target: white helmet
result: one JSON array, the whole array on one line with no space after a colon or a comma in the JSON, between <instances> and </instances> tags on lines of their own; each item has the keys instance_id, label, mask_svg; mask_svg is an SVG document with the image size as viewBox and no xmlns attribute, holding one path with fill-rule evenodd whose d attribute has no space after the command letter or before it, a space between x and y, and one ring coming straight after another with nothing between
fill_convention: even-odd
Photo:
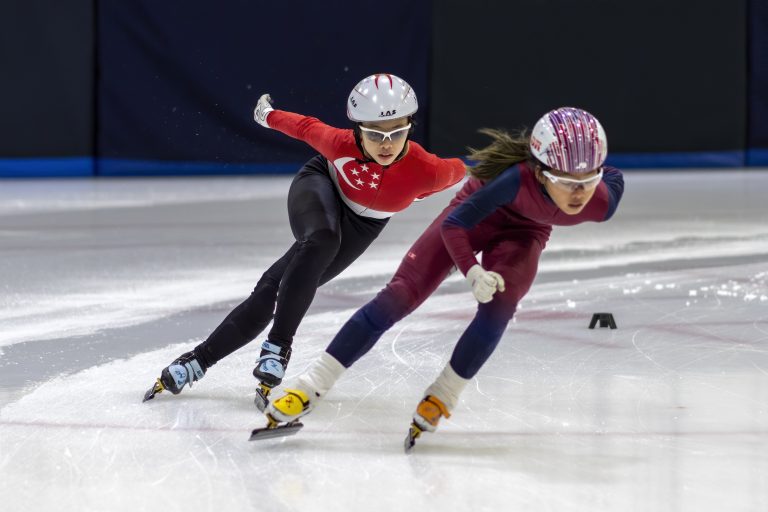
<instances>
[{"instance_id":1,"label":"white helmet","mask_svg":"<svg viewBox=\"0 0 768 512\"><path fill-rule=\"evenodd\" d=\"M356 122L376 121L384 119L395 119L410 116L418 110L418 105L416 96L409 84L397 76L389 74L375 74L361 80L350 93L347 105L347 114L349 119Z\"/></svg>"},{"instance_id":2,"label":"white helmet","mask_svg":"<svg viewBox=\"0 0 768 512\"><path fill-rule=\"evenodd\" d=\"M547 166L571 174L577 174L586 173L598 168L603 164L607 156L607 140L605 132L598 120L591 114L581 109L569 107L563 107L551 111L544 115L536 124L533 129L530 140L530 147L534 157Z\"/></svg>"}]
</instances>

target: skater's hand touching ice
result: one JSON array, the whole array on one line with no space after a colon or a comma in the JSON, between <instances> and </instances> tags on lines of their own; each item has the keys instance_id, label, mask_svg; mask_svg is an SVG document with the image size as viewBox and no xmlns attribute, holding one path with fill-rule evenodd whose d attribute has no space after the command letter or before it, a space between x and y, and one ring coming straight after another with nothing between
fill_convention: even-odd
<instances>
[{"instance_id":1,"label":"skater's hand touching ice","mask_svg":"<svg viewBox=\"0 0 768 512\"><path fill-rule=\"evenodd\" d=\"M503 277L498 273L491 271L486 271L481 265L477 264L470 268L466 275L466 281L470 284L474 296L478 302L483 303L490 302L497 291L504 292L505 286Z\"/></svg>"},{"instance_id":2,"label":"skater's hand touching ice","mask_svg":"<svg viewBox=\"0 0 768 512\"><path fill-rule=\"evenodd\" d=\"M269 128L267 121L268 114L274 110L271 104L272 100L269 94L263 94L259 99L256 106L254 110L254 120L260 125L266 128Z\"/></svg>"}]
</instances>

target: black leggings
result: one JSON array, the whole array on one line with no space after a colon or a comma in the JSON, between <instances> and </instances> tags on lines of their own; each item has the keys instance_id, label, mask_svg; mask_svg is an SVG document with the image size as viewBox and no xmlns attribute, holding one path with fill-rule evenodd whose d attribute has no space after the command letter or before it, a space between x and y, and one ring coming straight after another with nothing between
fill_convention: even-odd
<instances>
[{"instance_id":1,"label":"black leggings","mask_svg":"<svg viewBox=\"0 0 768 512\"><path fill-rule=\"evenodd\" d=\"M342 201L328 172L326 159L318 155L306 163L294 178L288 194L288 210L290 225L296 241L261 277L250 296L233 310L203 343L194 349L206 366L210 366L251 341L259 335L274 317L274 323L268 336L269 340L285 346L289 346L301 321L315 296L316 289L338 275L360 256L375 239L387 223L389 219L374 219L356 215Z\"/></svg>"}]
</instances>

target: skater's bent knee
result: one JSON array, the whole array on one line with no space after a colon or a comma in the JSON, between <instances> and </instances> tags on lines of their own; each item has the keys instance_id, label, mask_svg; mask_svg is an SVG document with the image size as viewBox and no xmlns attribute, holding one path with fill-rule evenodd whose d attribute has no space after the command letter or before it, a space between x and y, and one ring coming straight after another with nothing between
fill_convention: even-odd
<instances>
[{"instance_id":1,"label":"skater's bent knee","mask_svg":"<svg viewBox=\"0 0 768 512\"><path fill-rule=\"evenodd\" d=\"M322 229L311 233L305 238L299 242L301 252L312 255L314 257L332 256L336 254L339 248L341 241L340 234L336 231L329 229Z\"/></svg>"},{"instance_id":2,"label":"skater's bent knee","mask_svg":"<svg viewBox=\"0 0 768 512\"><path fill-rule=\"evenodd\" d=\"M511 320L516 312L517 302L509 302L501 300L499 297L495 297L490 303L482 304L478 307L477 317L491 324L505 324Z\"/></svg>"}]
</instances>

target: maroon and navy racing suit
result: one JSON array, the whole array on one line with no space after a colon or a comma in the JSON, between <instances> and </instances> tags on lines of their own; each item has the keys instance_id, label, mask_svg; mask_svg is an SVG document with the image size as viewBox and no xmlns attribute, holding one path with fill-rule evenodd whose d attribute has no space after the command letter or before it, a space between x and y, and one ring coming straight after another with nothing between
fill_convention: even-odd
<instances>
[{"instance_id":1,"label":"maroon and navy racing suit","mask_svg":"<svg viewBox=\"0 0 768 512\"><path fill-rule=\"evenodd\" d=\"M405 209L415 200L445 189L462 180L467 170L460 159L442 159L426 151L417 143L409 141L404 155L386 168L365 157L358 146L352 130L331 127L314 118L274 109L266 119L270 127L309 144L320 153L306 163L293 179L288 196L288 212L291 229L296 241L263 275L249 297L232 311L204 342L195 348L195 354L206 368L254 339L274 317L274 322L268 337L270 342L285 348L290 346L297 328L314 298L317 287L332 279L358 258L378 235L393 214Z\"/></svg>"},{"instance_id":2,"label":"maroon and navy racing suit","mask_svg":"<svg viewBox=\"0 0 768 512\"><path fill-rule=\"evenodd\" d=\"M619 170L606 166L602 179L589 202L578 215L568 215L559 209L536 178L530 165L523 163L509 168L487 183L471 177L447 207L432 223L407 252L393 278L377 296L353 315L325 350L347 368L370 349L385 331L414 310L430 296L455 266L464 274L477 262L475 254L482 251L482 266L487 270L498 272L505 280L505 291L496 293L489 303L479 303L475 316L456 344L449 364L459 376L469 379L477 373L496 347L519 302L529 289L537 272L538 262L554 225L567 226L589 221L606 221L614 214L623 193L623 177Z\"/></svg>"}]
</instances>

